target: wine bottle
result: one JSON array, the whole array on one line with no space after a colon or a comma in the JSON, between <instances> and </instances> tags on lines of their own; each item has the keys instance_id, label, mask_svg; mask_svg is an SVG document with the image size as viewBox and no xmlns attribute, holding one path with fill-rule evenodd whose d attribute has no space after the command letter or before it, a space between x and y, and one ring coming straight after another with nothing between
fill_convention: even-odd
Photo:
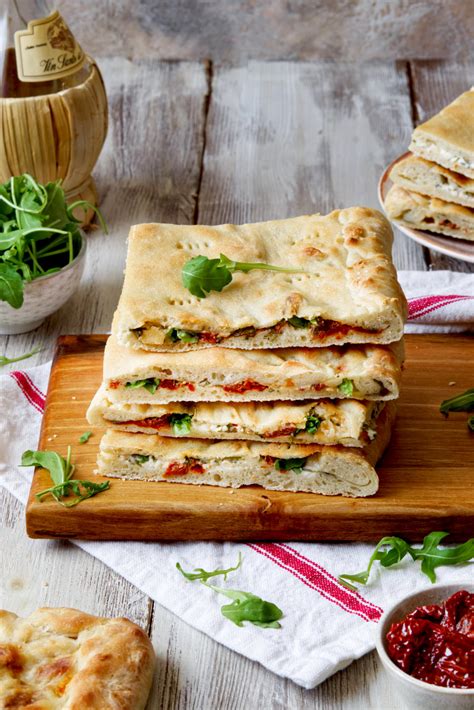
<instances>
[{"instance_id":1,"label":"wine bottle","mask_svg":"<svg viewBox=\"0 0 474 710\"><path fill-rule=\"evenodd\" d=\"M0 9L0 44L1 96L5 98L21 98L56 93L84 82L90 74L91 68L87 58L58 11L51 7L46 0L4 0Z\"/></svg>"}]
</instances>

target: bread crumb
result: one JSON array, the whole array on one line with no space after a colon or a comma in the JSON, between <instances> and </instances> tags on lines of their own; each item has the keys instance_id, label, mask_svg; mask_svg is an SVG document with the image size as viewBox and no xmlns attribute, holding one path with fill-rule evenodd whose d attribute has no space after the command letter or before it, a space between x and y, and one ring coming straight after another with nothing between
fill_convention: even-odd
<instances>
[{"instance_id":1,"label":"bread crumb","mask_svg":"<svg viewBox=\"0 0 474 710\"><path fill-rule=\"evenodd\" d=\"M234 489L230 489L229 492L231 494L235 493L234 492Z\"/></svg>"},{"instance_id":2,"label":"bread crumb","mask_svg":"<svg viewBox=\"0 0 474 710\"><path fill-rule=\"evenodd\" d=\"M454 386L456 383L456 381L450 381L448 384L448 386Z\"/></svg>"},{"instance_id":3,"label":"bread crumb","mask_svg":"<svg viewBox=\"0 0 474 710\"><path fill-rule=\"evenodd\" d=\"M77 399L76 396L71 396L73 397L70 399L75 400Z\"/></svg>"}]
</instances>

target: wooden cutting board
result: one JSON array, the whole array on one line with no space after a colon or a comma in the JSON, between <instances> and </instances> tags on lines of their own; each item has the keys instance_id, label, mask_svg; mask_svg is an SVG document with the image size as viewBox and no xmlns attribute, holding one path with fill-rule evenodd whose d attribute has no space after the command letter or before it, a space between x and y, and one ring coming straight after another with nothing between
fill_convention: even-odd
<instances>
[{"instance_id":1,"label":"wooden cutting board","mask_svg":"<svg viewBox=\"0 0 474 710\"><path fill-rule=\"evenodd\" d=\"M375 541L384 535L395 534L417 541L433 530L450 531L453 540L462 540L474 534L474 434L468 432L465 413L451 414L447 420L438 412L441 401L474 385L474 338L454 335L412 335L406 337L406 364L398 416L390 446L378 468L380 487L376 497L355 499L321 496L316 494L275 492L253 487L239 489L111 479L111 489L70 509L66 509L51 499L36 501L35 493L51 485L48 473L41 469L35 471L26 514L27 532L32 537L77 538L103 540L121 539L138 540L334 540ZM68 443L72 445L77 478L92 479L102 430L90 427L85 419L86 409L101 380L103 347L107 336L64 336L59 339L48 390L46 406L38 448L56 450L65 455ZM94 433L87 444L78 444L79 435L90 429Z\"/></svg>"}]
</instances>

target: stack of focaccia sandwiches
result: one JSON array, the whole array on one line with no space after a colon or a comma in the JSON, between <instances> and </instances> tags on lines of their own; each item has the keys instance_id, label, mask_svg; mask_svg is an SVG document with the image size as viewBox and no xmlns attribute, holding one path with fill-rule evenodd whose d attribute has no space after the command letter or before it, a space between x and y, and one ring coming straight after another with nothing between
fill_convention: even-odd
<instances>
[{"instance_id":1,"label":"stack of focaccia sandwiches","mask_svg":"<svg viewBox=\"0 0 474 710\"><path fill-rule=\"evenodd\" d=\"M256 484L268 489L315 492L329 495L364 496L375 494L379 483L374 467L389 441L400 384L403 355L402 339L406 305L391 259L392 232L388 222L378 211L357 207L316 215L247 225L193 226L146 224L131 227L124 285L105 352L103 382L88 410L89 423L108 427L101 444L97 472L112 477L235 487ZM191 260L195 268L203 260L209 268L200 298L187 290L183 277ZM234 271L222 286L222 259L225 264L268 264L281 270ZM218 269L220 286L213 279Z\"/></svg>"},{"instance_id":2,"label":"stack of focaccia sandwiches","mask_svg":"<svg viewBox=\"0 0 474 710\"><path fill-rule=\"evenodd\" d=\"M394 184L385 198L385 209L390 218L408 227L419 229L468 240L474 240L474 87L463 94L439 113L415 129L409 148L413 153L394 164L389 176Z\"/></svg>"}]
</instances>

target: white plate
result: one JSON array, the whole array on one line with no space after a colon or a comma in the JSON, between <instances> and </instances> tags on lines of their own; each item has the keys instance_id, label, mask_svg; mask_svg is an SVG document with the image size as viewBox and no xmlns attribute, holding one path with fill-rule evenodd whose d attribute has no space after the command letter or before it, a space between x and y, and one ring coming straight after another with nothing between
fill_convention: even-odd
<instances>
[{"instance_id":1,"label":"white plate","mask_svg":"<svg viewBox=\"0 0 474 710\"><path fill-rule=\"evenodd\" d=\"M454 258L474 263L474 242L409 228L395 220L391 220L394 225L404 234L418 243L432 250ZM384 208L384 200L392 183L390 182L389 174L393 166L411 153L408 152L400 156L390 163L383 173L379 181L378 188L378 197L383 210Z\"/></svg>"}]
</instances>

